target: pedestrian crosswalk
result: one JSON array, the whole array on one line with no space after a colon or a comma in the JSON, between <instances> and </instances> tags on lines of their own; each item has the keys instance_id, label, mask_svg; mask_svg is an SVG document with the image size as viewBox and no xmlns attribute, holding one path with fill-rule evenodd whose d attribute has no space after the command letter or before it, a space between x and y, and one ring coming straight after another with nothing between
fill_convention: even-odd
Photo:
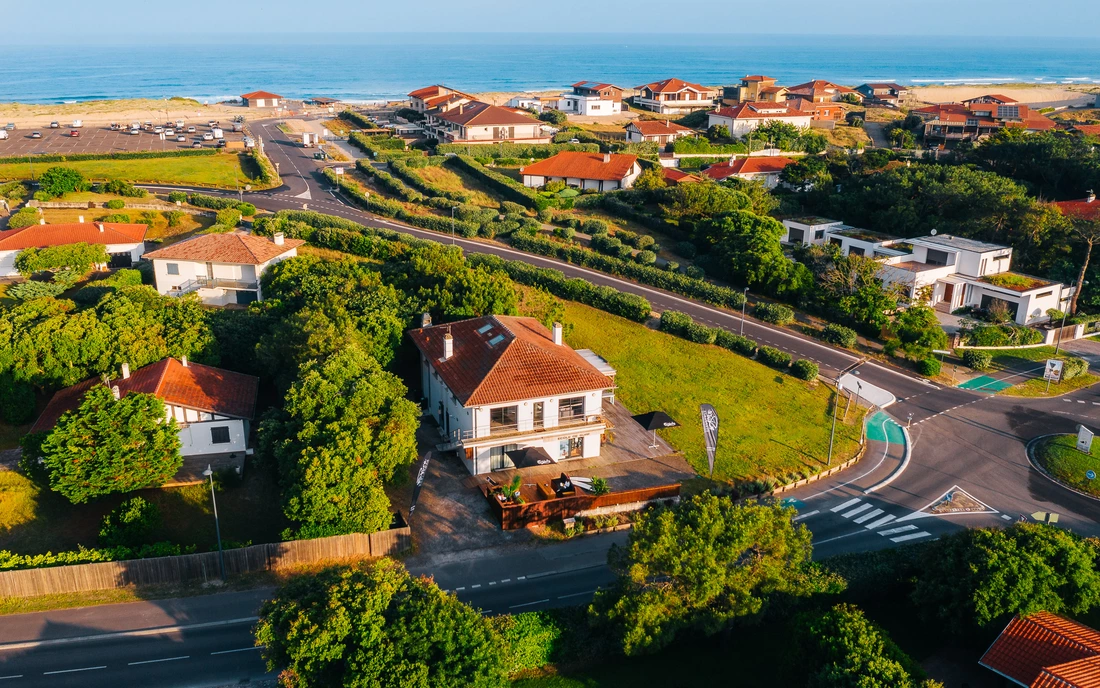
<instances>
[{"instance_id":1,"label":"pedestrian crosswalk","mask_svg":"<svg viewBox=\"0 0 1100 688\"><path fill-rule=\"evenodd\" d=\"M893 542L898 543L907 542L932 536L928 531L920 530L917 526L912 524L883 528L897 520L897 516L885 513L885 509L876 507L875 505L860 498L852 498L827 510L862 526L866 529L888 538ZM808 518L821 512L817 510L795 516L796 521Z\"/></svg>"}]
</instances>

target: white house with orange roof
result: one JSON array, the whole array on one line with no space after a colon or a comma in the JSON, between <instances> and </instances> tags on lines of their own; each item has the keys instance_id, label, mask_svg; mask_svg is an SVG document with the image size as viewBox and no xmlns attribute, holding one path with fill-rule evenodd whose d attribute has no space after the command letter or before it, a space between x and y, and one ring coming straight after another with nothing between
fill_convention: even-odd
<instances>
[{"instance_id":1,"label":"white house with orange roof","mask_svg":"<svg viewBox=\"0 0 1100 688\"><path fill-rule=\"evenodd\" d=\"M0 232L0 277L14 277L20 274L15 266L17 256L24 250L32 248L40 249L79 243L104 246L110 259L109 263L96 267L105 268L116 268L129 267L143 256L147 226L143 224L129 224L96 222L90 223L39 224Z\"/></svg>"},{"instance_id":2,"label":"white house with orange roof","mask_svg":"<svg viewBox=\"0 0 1100 688\"><path fill-rule=\"evenodd\" d=\"M795 98L807 100L814 103L840 102L847 95L853 95L862 101L863 95L856 90L824 80L813 80L805 83L788 87L786 95L788 101Z\"/></svg>"},{"instance_id":3,"label":"white house with orange roof","mask_svg":"<svg viewBox=\"0 0 1100 688\"><path fill-rule=\"evenodd\" d=\"M429 136L436 138L442 143L472 144L477 145L507 142L539 144L551 142L553 129L534 117L512 108L497 106L478 101L463 101L445 108L438 107L427 112L424 127Z\"/></svg>"},{"instance_id":4,"label":"white house with orange roof","mask_svg":"<svg viewBox=\"0 0 1100 688\"><path fill-rule=\"evenodd\" d=\"M794 162L793 159L781 156L753 156L749 157L732 158L728 161L712 165L703 170L702 174L711 179L718 181L734 178L750 181L761 181L767 189L775 188L778 184L781 172L788 165Z\"/></svg>"},{"instance_id":5,"label":"white house with orange roof","mask_svg":"<svg viewBox=\"0 0 1100 688\"><path fill-rule=\"evenodd\" d=\"M627 143L652 142L664 145L672 142L679 138L694 136L696 132L692 129L668 120L634 120L625 127Z\"/></svg>"},{"instance_id":6,"label":"white house with orange roof","mask_svg":"<svg viewBox=\"0 0 1100 688\"><path fill-rule=\"evenodd\" d=\"M813 120L813 114L795 109L784 103L746 102L735 105L721 108L708 113L708 128L712 126L727 126L732 137L740 137L771 121L783 121L799 128L810 127Z\"/></svg>"},{"instance_id":7,"label":"white house with orange roof","mask_svg":"<svg viewBox=\"0 0 1100 688\"><path fill-rule=\"evenodd\" d=\"M634 182L641 173L641 168L636 155L571 151L563 151L551 157L531 164L520 170L524 185L533 188L539 188L552 181L562 181L568 186L583 190L588 189L601 192L632 187Z\"/></svg>"},{"instance_id":8,"label":"white house with orange roof","mask_svg":"<svg viewBox=\"0 0 1100 688\"><path fill-rule=\"evenodd\" d=\"M435 326L425 314L421 327L408 333L420 353L421 386L427 410L439 424L445 439L442 449L456 450L470 473L476 475L514 467L516 452L526 449L539 450L545 464L599 456L606 423L602 414L605 397L612 398L615 371L602 358L587 350L575 351L564 342L562 325L556 322L550 331L535 318L492 315Z\"/></svg>"},{"instance_id":9,"label":"white house with orange roof","mask_svg":"<svg viewBox=\"0 0 1100 688\"><path fill-rule=\"evenodd\" d=\"M446 104L462 101L469 102L475 99L471 96L442 85L433 85L412 91L407 96L410 102L410 109L423 113Z\"/></svg>"},{"instance_id":10,"label":"white house with orange roof","mask_svg":"<svg viewBox=\"0 0 1100 688\"><path fill-rule=\"evenodd\" d=\"M637 93L634 97L634 105L663 114L684 114L713 107L720 94L719 89L685 81L674 78L670 78L636 87Z\"/></svg>"},{"instance_id":11,"label":"white house with orange roof","mask_svg":"<svg viewBox=\"0 0 1100 688\"><path fill-rule=\"evenodd\" d=\"M233 304L246 304L262 299L260 280L263 274L270 266L297 255L297 248L306 242L299 239L287 239L279 232L270 238L237 232L223 234L200 235L148 253L145 257L152 260L157 291L163 295L180 296L196 291L203 304L218 306Z\"/></svg>"},{"instance_id":12,"label":"white house with orange roof","mask_svg":"<svg viewBox=\"0 0 1100 688\"><path fill-rule=\"evenodd\" d=\"M623 89L612 84L600 82L582 81L573 84L571 92L561 94L557 103L557 109L568 114L583 116L608 116L620 114L622 110L622 99Z\"/></svg>"}]
</instances>

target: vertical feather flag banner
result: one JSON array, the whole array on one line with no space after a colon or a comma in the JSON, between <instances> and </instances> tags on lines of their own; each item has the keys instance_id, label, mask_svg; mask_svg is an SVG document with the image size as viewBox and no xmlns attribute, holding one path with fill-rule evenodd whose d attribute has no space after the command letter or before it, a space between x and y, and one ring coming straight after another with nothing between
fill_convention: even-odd
<instances>
[{"instance_id":1,"label":"vertical feather flag banner","mask_svg":"<svg viewBox=\"0 0 1100 688\"><path fill-rule=\"evenodd\" d=\"M424 456L420 467L418 471L412 493L411 503L409 511L410 519L414 511L423 485L425 480L429 463L433 452L430 449Z\"/></svg>"},{"instance_id":2,"label":"vertical feather flag banner","mask_svg":"<svg viewBox=\"0 0 1100 688\"><path fill-rule=\"evenodd\" d=\"M700 407L701 416L710 474L712 477L714 467L716 447L718 442L719 418L713 406L709 404L701 404Z\"/></svg>"}]
</instances>

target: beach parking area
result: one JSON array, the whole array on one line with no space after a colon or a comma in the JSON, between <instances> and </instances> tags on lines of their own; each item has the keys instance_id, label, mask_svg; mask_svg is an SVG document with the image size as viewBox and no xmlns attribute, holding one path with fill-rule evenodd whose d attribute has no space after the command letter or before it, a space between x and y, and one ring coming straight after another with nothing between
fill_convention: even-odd
<instances>
[{"instance_id":1,"label":"beach parking area","mask_svg":"<svg viewBox=\"0 0 1100 688\"><path fill-rule=\"evenodd\" d=\"M176 134L185 136L185 142L177 141L175 136L161 140L159 134L142 129L138 135L130 134L129 122L123 123L124 129L113 131L107 126L87 126L77 129L67 126L52 129L48 127L30 129L21 127L8 132L9 138L0 142L0 157L48 155L99 154L120 153L130 151L174 151L191 148L197 138L203 147L216 147L216 140L201 141L203 134L211 134L211 127L207 121L186 121L183 131ZM223 129L225 139L230 142L242 142L243 134ZM187 126L195 126L195 132L187 133ZM33 138L34 132L38 132L42 138ZM72 136L71 131L79 131L79 136ZM157 125L165 124L158 120Z\"/></svg>"}]
</instances>

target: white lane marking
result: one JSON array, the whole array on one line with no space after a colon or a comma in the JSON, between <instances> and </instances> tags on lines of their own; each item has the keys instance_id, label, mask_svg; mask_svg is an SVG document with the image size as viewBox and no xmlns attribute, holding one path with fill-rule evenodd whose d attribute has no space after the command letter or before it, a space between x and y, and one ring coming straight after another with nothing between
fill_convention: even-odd
<instances>
[{"instance_id":1,"label":"white lane marking","mask_svg":"<svg viewBox=\"0 0 1100 688\"><path fill-rule=\"evenodd\" d=\"M925 531L919 531L921 532L901 536L897 537L891 538L891 541L897 543L920 538L925 537L931 534Z\"/></svg>"},{"instance_id":2,"label":"white lane marking","mask_svg":"<svg viewBox=\"0 0 1100 688\"><path fill-rule=\"evenodd\" d=\"M909 525L903 526L879 532L879 534L883 536L887 536L905 532L918 529L916 525Z\"/></svg>"},{"instance_id":3,"label":"white lane marking","mask_svg":"<svg viewBox=\"0 0 1100 688\"><path fill-rule=\"evenodd\" d=\"M477 589L481 587L481 584L475 584L470 587L473 589Z\"/></svg>"},{"instance_id":4,"label":"white lane marking","mask_svg":"<svg viewBox=\"0 0 1100 688\"><path fill-rule=\"evenodd\" d=\"M63 670L57 670L53 671L43 672L43 675L51 675L67 673L78 672L93 670L105 669L106 665L99 666L87 667Z\"/></svg>"},{"instance_id":5,"label":"white lane marking","mask_svg":"<svg viewBox=\"0 0 1100 688\"><path fill-rule=\"evenodd\" d=\"M883 513L884 513L884 509L876 509L863 515L858 518L854 519L854 523L861 524L878 516Z\"/></svg>"},{"instance_id":6,"label":"white lane marking","mask_svg":"<svg viewBox=\"0 0 1100 688\"><path fill-rule=\"evenodd\" d=\"M466 589L465 586L461 586L463 587L456 587L454 592L463 591Z\"/></svg>"},{"instance_id":7,"label":"white lane marking","mask_svg":"<svg viewBox=\"0 0 1100 688\"><path fill-rule=\"evenodd\" d=\"M858 503L861 501L858 497L847 501L831 509L832 512L837 512L841 511Z\"/></svg>"},{"instance_id":8,"label":"white lane marking","mask_svg":"<svg viewBox=\"0 0 1100 688\"><path fill-rule=\"evenodd\" d=\"M517 580L525 580L526 578L526 576L517 576Z\"/></svg>"},{"instance_id":9,"label":"white lane marking","mask_svg":"<svg viewBox=\"0 0 1100 688\"><path fill-rule=\"evenodd\" d=\"M842 539L856 535L861 534L858 530L857 532L847 533L848 534L838 536L824 540L814 541L814 546L816 546L830 542Z\"/></svg>"},{"instance_id":10,"label":"white lane marking","mask_svg":"<svg viewBox=\"0 0 1100 688\"><path fill-rule=\"evenodd\" d=\"M540 600L526 603L524 603L510 606L509 609L513 609L535 605L549 602L549 598Z\"/></svg>"},{"instance_id":11,"label":"white lane marking","mask_svg":"<svg viewBox=\"0 0 1100 688\"><path fill-rule=\"evenodd\" d=\"M491 586L498 584L496 582L496 581L492 581L487 584Z\"/></svg>"},{"instance_id":12,"label":"white lane marking","mask_svg":"<svg viewBox=\"0 0 1100 688\"><path fill-rule=\"evenodd\" d=\"M17 678L21 678L24 676L22 675L11 675L7 676L0 676L0 680L12 679Z\"/></svg>"},{"instance_id":13,"label":"white lane marking","mask_svg":"<svg viewBox=\"0 0 1100 688\"><path fill-rule=\"evenodd\" d=\"M189 659L190 656L178 656L176 657L148 660L132 662L128 663L128 666L133 666L156 663L163 662L174 661L178 660Z\"/></svg>"},{"instance_id":14,"label":"white lane marking","mask_svg":"<svg viewBox=\"0 0 1100 688\"><path fill-rule=\"evenodd\" d=\"M594 589L592 590L586 591L560 596L559 595L558 599L565 599L578 596L594 594L597 591Z\"/></svg>"},{"instance_id":15,"label":"white lane marking","mask_svg":"<svg viewBox=\"0 0 1100 688\"><path fill-rule=\"evenodd\" d=\"M162 627L132 631L123 631L97 634L86 636L78 636L37 641L32 641L16 643L0 644L0 651L5 651L76 643L116 638L174 634L189 630L235 625L246 623L250 624L258 620L258 617L245 617L230 620L166 627Z\"/></svg>"},{"instance_id":16,"label":"white lane marking","mask_svg":"<svg viewBox=\"0 0 1100 688\"><path fill-rule=\"evenodd\" d=\"M843 518L849 518L863 512L873 508L873 504L865 503L855 508L840 514Z\"/></svg>"},{"instance_id":17,"label":"white lane marking","mask_svg":"<svg viewBox=\"0 0 1100 688\"><path fill-rule=\"evenodd\" d=\"M507 583L511 581L511 579L510 578L506 578L499 581L502 583Z\"/></svg>"},{"instance_id":18,"label":"white lane marking","mask_svg":"<svg viewBox=\"0 0 1100 688\"><path fill-rule=\"evenodd\" d=\"M881 518L866 525L865 528L872 530L891 521L895 519L896 517L892 515L888 515Z\"/></svg>"},{"instance_id":19,"label":"white lane marking","mask_svg":"<svg viewBox=\"0 0 1100 688\"><path fill-rule=\"evenodd\" d=\"M236 653L240 652L261 650L261 647L247 647L245 648L241 648L229 650L212 652L209 654L214 655L218 655Z\"/></svg>"},{"instance_id":20,"label":"white lane marking","mask_svg":"<svg viewBox=\"0 0 1100 688\"><path fill-rule=\"evenodd\" d=\"M804 519L819 513L819 510L815 510L802 514L800 514L792 519L792 522L797 522Z\"/></svg>"},{"instance_id":21,"label":"white lane marking","mask_svg":"<svg viewBox=\"0 0 1100 688\"><path fill-rule=\"evenodd\" d=\"M1085 402L1084 400L1077 400L1077 403L1082 404L1086 403Z\"/></svg>"},{"instance_id":22,"label":"white lane marking","mask_svg":"<svg viewBox=\"0 0 1100 688\"><path fill-rule=\"evenodd\" d=\"M1006 514L1002 514L1001 517L1003 520L1010 521L1012 520L1012 517Z\"/></svg>"}]
</instances>

